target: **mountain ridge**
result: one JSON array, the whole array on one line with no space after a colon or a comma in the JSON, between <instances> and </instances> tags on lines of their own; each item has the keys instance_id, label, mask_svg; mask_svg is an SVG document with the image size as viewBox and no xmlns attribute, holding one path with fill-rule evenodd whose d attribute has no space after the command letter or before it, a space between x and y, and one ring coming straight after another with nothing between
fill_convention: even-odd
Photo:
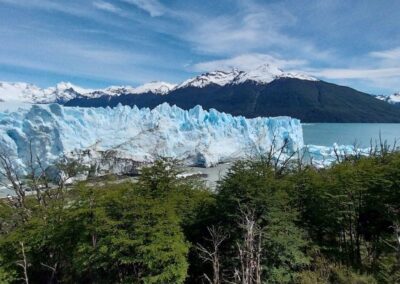
<instances>
[{"instance_id":1,"label":"mountain ridge","mask_svg":"<svg viewBox=\"0 0 400 284\"><path fill-rule=\"evenodd\" d=\"M150 93L158 95L165 95L175 90L190 87L196 87L201 88L213 84L220 86L224 86L230 84L240 84L248 81L252 81L261 84L267 84L278 78L297 78L305 80L318 80L305 74L285 72L271 64L264 64L252 70L242 71L235 68L228 71L220 70L209 72L187 79L179 84L175 84L162 81L153 81L135 87L127 85L123 86L110 86L103 89L88 89L80 87L69 82L59 82L55 87L41 88L33 84L21 82L0 82L0 99L12 101L21 101L31 103L59 103L63 104L72 99L85 97L90 98L97 98L101 96L117 96L127 94L141 94Z\"/></svg>"},{"instance_id":2,"label":"mountain ridge","mask_svg":"<svg viewBox=\"0 0 400 284\"><path fill-rule=\"evenodd\" d=\"M164 102L186 109L192 108L196 105L200 105L207 109L214 109L236 115L242 115L250 118L260 116L289 116L298 118L303 122L353 122L384 123L389 122L400 123L400 109L386 102L377 99L370 95L345 86L341 86L319 80L315 81L292 78L278 78L267 84L260 84L250 81L239 84L229 84L222 86L211 84L201 88L191 86L173 90L165 96L159 96L152 94L131 95L127 94L113 97L102 97L95 99L82 98L69 101L65 106L100 107L114 107L118 104L153 108Z\"/></svg>"},{"instance_id":3,"label":"mountain ridge","mask_svg":"<svg viewBox=\"0 0 400 284\"><path fill-rule=\"evenodd\" d=\"M199 104L206 109L212 108L235 115L242 115L250 118L260 116L289 116L298 118L305 122L391 122L400 123L400 108L392 105L387 100L364 93L351 88L326 82L302 73L286 72L272 65L264 64L252 70L246 71L235 69L227 71L215 71L204 73L177 84L155 81L137 87L125 86L113 86L103 89L96 90L80 88L70 83L61 83L54 87L42 89L30 84L18 83L23 90L18 98L26 96L26 100L31 100L31 103L50 103L54 102L69 106L92 107L114 107L119 104L133 106L153 108L165 102L187 110ZM0 87L0 99L7 101L10 95L4 97L2 89L8 83L2 83Z\"/></svg>"}]
</instances>

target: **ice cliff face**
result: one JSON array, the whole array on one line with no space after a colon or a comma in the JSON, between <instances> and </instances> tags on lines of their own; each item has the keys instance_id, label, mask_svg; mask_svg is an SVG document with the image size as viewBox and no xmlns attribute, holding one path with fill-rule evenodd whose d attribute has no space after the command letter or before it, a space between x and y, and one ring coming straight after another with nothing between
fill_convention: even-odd
<instances>
[{"instance_id":1,"label":"ice cliff face","mask_svg":"<svg viewBox=\"0 0 400 284\"><path fill-rule=\"evenodd\" d=\"M335 143L331 146L313 145L306 145L303 149L305 156L307 162L318 168L323 168L328 167L337 162L345 159L345 157L354 156L368 156L371 152L371 147L364 148L356 147L353 145L339 145Z\"/></svg>"},{"instance_id":2,"label":"ice cliff face","mask_svg":"<svg viewBox=\"0 0 400 284\"><path fill-rule=\"evenodd\" d=\"M111 153L117 167L131 167L132 162L151 162L161 156L174 158L182 161L188 165L211 166L216 164L267 152L273 143L277 148L288 142L288 151L294 151L303 147L303 137L302 128L299 120L287 117L247 119L243 117L235 117L215 110L205 111L199 106L188 111L166 104L159 105L154 110L133 108L121 105L115 108L69 108L54 104L49 105L25 105L17 109L6 111L0 109L0 148L14 154L20 164L25 164L29 156L30 142L34 152L47 162L51 162L62 154L71 155L84 152L98 160ZM118 160L123 162L118 166Z\"/></svg>"}]
</instances>

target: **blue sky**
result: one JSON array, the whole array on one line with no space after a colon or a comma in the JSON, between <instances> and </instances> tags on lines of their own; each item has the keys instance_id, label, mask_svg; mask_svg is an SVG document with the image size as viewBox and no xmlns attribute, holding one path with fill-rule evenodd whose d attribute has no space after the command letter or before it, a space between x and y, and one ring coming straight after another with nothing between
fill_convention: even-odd
<instances>
[{"instance_id":1,"label":"blue sky","mask_svg":"<svg viewBox=\"0 0 400 284\"><path fill-rule=\"evenodd\" d=\"M236 67L247 70L270 61L285 70L303 71L328 81L351 86L360 90L376 94L389 94L400 89L400 0L273 0L269 1L243 0L169 0L72 0L68 1L46 0L0 0L0 81L26 81L45 87L61 81L69 81L85 87L104 87L109 85L124 84L136 85L153 80L162 80L176 83L201 72Z\"/></svg>"}]
</instances>

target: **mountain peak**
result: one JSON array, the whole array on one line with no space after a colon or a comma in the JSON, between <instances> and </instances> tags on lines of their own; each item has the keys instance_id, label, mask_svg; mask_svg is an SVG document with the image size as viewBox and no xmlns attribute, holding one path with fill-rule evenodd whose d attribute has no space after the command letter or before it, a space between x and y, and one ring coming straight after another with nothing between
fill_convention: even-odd
<instances>
[{"instance_id":1,"label":"mountain peak","mask_svg":"<svg viewBox=\"0 0 400 284\"><path fill-rule=\"evenodd\" d=\"M188 87L201 88L211 85L223 86L234 84L241 84L249 81L258 84L267 84L278 78L294 78L304 80L318 80L314 78L300 73L287 73L272 64L267 63L261 65L254 69L245 71L234 68L230 70L218 70L204 73L193 78L187 80L178 85L173 84L161 81L153 81L136 87L128 86L111 86L107 88L95 90L82 88L69 82L59 82L56 86L43 89L34 85L25 83L16 83L0 82L0 99L3 101L16 101L34 103L63 103L80 96L91 98L97 98L104 95L113 96L118 96L122 94L140 94L151 93L159 95L164 95L175 89L179 89Z\"/></svg>"},{"instance_id":2,"label":"mountain peak","mask_svg":"<svg viewBox=\"0 0 400 284\"><path fill-rule=\"evenodd\" d=\"M62 82L57 83L56 86L57 89L65 89L63 90L73 88L75 87L72 83L68 82L60 81Z\"/></svg>"},{"instance_id":3,"label":"mountain peak","mask_svg":"<svg viewBox=\"0 0 400 284\"><path fill-rule=\"evenodd\" d=\"M103 92L109 95L132 94L139 94L150 93L162 95L166 94L173 89L177 85L161 81L151 81L151 82L140 85L136 87L128 86L113 86L106 88Z\"/></svg>"},{"instance_id":4,"label":"mountain peak","mask_svg":"<svg viewBox=\"0 0 400 284\"><path fill-rule=\"evenodd\" d=\"M276 79L283 78L293 78L302 80L317 81L317 79L308 75L300 73L296 73L286 72L274 65L268 63L259 66L252 70L243 73L235 79L235 84L239 84L243 83L247 81L252 81L258 84L267 84L271 82Z\"/></svg>"},{"instance_id":5,"label":"mountain peak","mask_svg":"<svg viewBox=\"0 0 400 284\"><path fill-rule=\"evenodd\" d=\"M177 85L166 82L160 81L151 81L153 82L146 83L142 85L135 88L134 93L137 94L146 93L150 92L156 94L164 95L176 87L176 86Z\"/></svg>"},{"instance_id":6,"label":"mountain peak","mask_svg":"<svg viewBox=\"0 0 400 284\"><path fill-rule=\"evenodd\" d=\"M73 91L82 95L90 93L94 91L93 89L88 89L80 87L69 82L62 81L58 83L57 83L55 87L50 87L44 90L47 90L59 92L72 91Z\"/></svg>"},{"instance_id":7,"label":"mountain peak","mask_svg":"<svg viewBox=\"0 0 400 284\"><path fill-rule=\"evenodd\" d=\"M176 87L178 88L193 87L202 88L206 86L211 84L215 84L221 86L232 84L239 84L243 83L247 81L252 81L258 84L267 84L278 78L294 78L304 80L309 80L316 81L317 79L312 77L305 74L284 72L283 70L272 64L266 63L253 69L245 71L241 70L237 68L233 68L229 71L225 71L221 70L204 73L193 78L187 80Z\"/></svg>"},{"instance_id":8,"label":"mountain peak","mask_svg":"<svg viewBox=\"0 0 400 284\"><path fill-rule=\"evenodd\" d=\"M230 71L223 71L221 70L204 73L193 78L187 80L183 82L176 87L178 90L179 88L192 87L202 88L204 87L211 84L215 84L221 86L231 83L240 72L242 72L237 69L233 69Z\"/></svg>"}]
</instances>

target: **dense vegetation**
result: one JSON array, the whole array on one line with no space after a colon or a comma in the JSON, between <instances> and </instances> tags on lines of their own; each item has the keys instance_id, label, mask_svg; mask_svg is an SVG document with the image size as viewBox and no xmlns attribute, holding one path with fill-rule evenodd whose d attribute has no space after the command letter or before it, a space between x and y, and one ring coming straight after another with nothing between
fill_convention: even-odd
<instances>
[{"instance_id":1,"label":"dense vegetation","mask_svg":"<svg viewBox=\"0 0 400 284\"><path fill-rule=\"evenodd\" d=\"M291 78L280 78L268 84L258 84L251 82L246 82L238 85L232 84L221 87L215 84L211 84L203 88L188 87L174 90L168 94L161 96L150 93L144 94L125 94L117 96L104 95L97 98L80 97L67 102L66 106L100 107L124 105L153 108L164 102L176 105L184 109L190 109L197 105L201 105L205 109L213 108L234 115L242 115L249 118L260 116L289 116L297 118L304 122L400 122L400 112L399 108L365 93L350 88L321 81L310 81Z\"/></svg>"},{"instance_id":2,"label":"dense vegetation","mask_svg":"<svg viewBox=\"0 0 400 284\"><path fill-rule=\"evenodd\" d=\"M0 283L244 283L396 283L400 281L400 153L384 153L367 158L362 157L347 158L328 169L317 169L311 166L280 167L265 158L236 162L214 191L206 190L202 183L193 178L180 178L172 160L162 160L143 170L137 182L123 182L112 179L79 183L67 190L63 185L48 191L43 189L36 195L24 195L2 200L0 204ZM34 188L39 182L45 184L42 176L30 179Z\"/></svg>"}]
</instances>

